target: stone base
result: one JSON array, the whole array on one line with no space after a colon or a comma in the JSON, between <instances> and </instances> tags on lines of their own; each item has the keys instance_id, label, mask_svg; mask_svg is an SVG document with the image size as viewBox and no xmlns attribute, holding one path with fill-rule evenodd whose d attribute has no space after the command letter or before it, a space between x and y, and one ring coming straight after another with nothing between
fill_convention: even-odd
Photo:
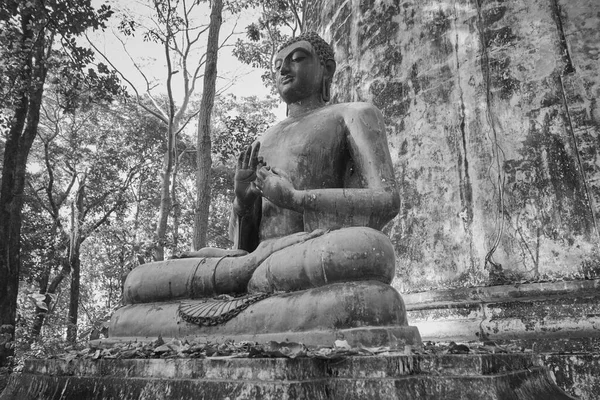
<instances>
[{"instance_id":1,"label":"stone base","mask_svg":"<svg viewBox=\"0 0 600 400\"><path fill-rule=\"evenodd\" d=\"M231 320L215 326L202 326L184 321L179 313L180 301L154 303L132 304L121 308L113 314L109 329L109 341L143 341L154 340L158 337L208 341L221 343L227 340L263 342L274 341L281 342L288 341L302 343L307 346L332 346L337 339L347 340L351 346L386 346L403 349L405 345L421 346L421 339L416 328L408 326L404 304L398 292L390 286L377 281L363 281L359 282L337 283L302 291L274 295L249 306Z\"/></svg>"},{"instance_id":2,"label":"stone base","mask_svg":"<svg viewBox=\"0 0 600 400\"><path fill-rule=\"evenodd\" d=\"M339 360L323 360L311 358L285 359L244 359L240 358L111 360L27 360L22 374L12 376L6 391L0 396L0 400L67 399L247 399L309 399L313 400L328 399L352 400L357 399L488 399L518 400L527 399L572 399L556 386L544 368L534 365L533 356L508 354L498 355L402 355L363 357L351 357Z\"/></svg>"}]
</instances>

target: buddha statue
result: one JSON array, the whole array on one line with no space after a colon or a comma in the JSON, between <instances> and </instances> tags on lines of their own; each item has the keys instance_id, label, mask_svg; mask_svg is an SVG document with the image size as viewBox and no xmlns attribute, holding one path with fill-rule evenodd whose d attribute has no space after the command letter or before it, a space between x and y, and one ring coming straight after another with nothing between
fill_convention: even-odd
<instances>
[{"instance_id":1,"label":"buddha statue","mask_svg":"<svg viewBox=\"0 0 600 400\"><path fill-rule=\"evenodd\" d=\"M279 49L274 64L278 92L288 106L288 117L269 129L239 156L235 175L235 198L232 205L230 232L236 248L230 250L209 248L183 254L181 258L142 265L130 272L124 284L125 306L116 311L111 320L109 340L148 340L160 336L210 340L292 341L312 345L332 345L336 339L344 339L354 345L420 345L419 331L407 324L404 304L398 292L390 286L395 272L395 254L390 240L381 230L399 211L399 200L382 115L369 103L349 103L329 105L331 83L336 67L331 47L315 33L309 32L294 38Z\"/></svg>"}]
</instances>

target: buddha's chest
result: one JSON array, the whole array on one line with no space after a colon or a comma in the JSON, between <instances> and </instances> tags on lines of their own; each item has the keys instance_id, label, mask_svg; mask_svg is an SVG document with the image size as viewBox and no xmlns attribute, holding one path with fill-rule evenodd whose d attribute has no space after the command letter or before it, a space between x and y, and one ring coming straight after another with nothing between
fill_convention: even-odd
<instances>
[{"instance_id":1,"label":"buddha's chest","mask_svg":"<svg viewBox=\"0 0 600 400\"><path fill-rule=\"evenodd\" d=\"M342 181L346 164L349 158L347 149L346 136L343 126L335 121L319 121L301 120L297 122L282 126L281 129L268 131L260 140L261 144L260 154L269 165L285 171L291 178L297 189L312 188L339 187Z\"/></svg>"}]
</instances>

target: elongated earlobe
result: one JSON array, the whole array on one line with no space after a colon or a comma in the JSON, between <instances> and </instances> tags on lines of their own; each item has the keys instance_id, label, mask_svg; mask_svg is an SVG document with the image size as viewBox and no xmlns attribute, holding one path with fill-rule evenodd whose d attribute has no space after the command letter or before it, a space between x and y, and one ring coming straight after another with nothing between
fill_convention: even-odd
<instances>
[{"instance_id":1,"label":"elongated earlobe","mask_svg":"<svg viewBox=\"0 0 600 400\"><path fill-rule=\"evenodd\" d=\"M324 78L322 81L322 89L321 93L322 99L324 102L328 102L330 99L330 85L328 79Z\"/></svg>"},{"instance_id":2,"label":"elongated earlobe","mask_svg":"<svg viewBox=\"0 0 600 400\"><path fill-rule=\"evenodd\" d=\"M336 62L332 59L328 59L324 64L325 68L322 83L322 89L321 91L322 99L325 103L331 100L331 85L332 81L336 68Z\"/></svg>"}]
</instances>

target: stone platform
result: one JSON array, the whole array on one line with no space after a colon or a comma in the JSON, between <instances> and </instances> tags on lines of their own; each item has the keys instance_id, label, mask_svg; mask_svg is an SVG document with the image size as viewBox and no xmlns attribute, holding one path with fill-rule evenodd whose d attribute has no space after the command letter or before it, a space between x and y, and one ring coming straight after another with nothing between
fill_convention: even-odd
<instances>
[{"instance_id":1,"label":"stone platform","mask_svg":"<svg viewBox=\"0 0 600 400\"><path fill-rule=\"evenodd\" d=\"M448 354L444 355L410 355L358 356L336 359L299 358L294 359L276 358L137 359L63 360L27 360L23 373L11 377L9 384L0 400L57 399L272 399L314 400L327 399L353 400L358 399L484 399L488 400L557 399L572 399L556 386L546 370L536 364L533 356L525 354Z\"/></svg>"}]
</instances>

